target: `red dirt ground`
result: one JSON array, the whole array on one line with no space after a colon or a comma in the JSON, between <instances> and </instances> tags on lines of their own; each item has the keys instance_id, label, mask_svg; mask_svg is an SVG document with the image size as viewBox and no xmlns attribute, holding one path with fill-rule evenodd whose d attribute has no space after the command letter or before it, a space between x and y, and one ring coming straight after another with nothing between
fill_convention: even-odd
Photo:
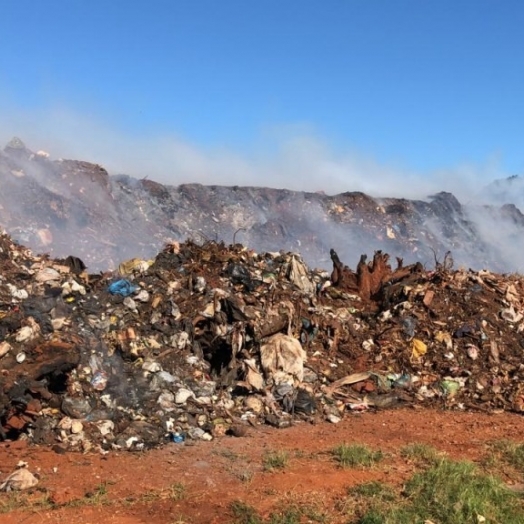
<instances>
[{"instance_id":1,"label":"red dirt ground","mask_svg":"<svg viewBox=\"0 0 524 524\"><path fill-rule=\"evenodd\" d=\"M264 516L289 501L315 503L329 510L343 497L349 487L372 479L399 485L414 472L414 466L399 456L399 449L412 442L429 444L457 459L462 458L478 461L486 455L489 442L505 439L515 441L524 440L524 417L506 413L495 414L465 413L412 409L403 409L348 416L339 425L297 423L294 427L279 430L265 427L253 429L243 438L226 437L209 443L183 444L169 444L160 449L142 453L112 452L107 455L74 453L58 454L49 449L31 446L22 442L0 443L0 479L12 471L19 460L28 462L30 471L40 476L39 486L28 497L30 502L49 494L55 505L49 508L28 505L0 515L1 524L73 523L86 524L192 523L199 524L232 522L231 503L239 500L253 506ZM343 469L338 466L329 452L341 443L362 443L387 454L383 465L369 469ZM273 471L264 471L263 456L269 451L287 451L289 460L284 469ZM185 489L182 497L170 497L170 487L177 484ZM103 484L108 494L97 499L86 495L95 492ZM7 503L12 494L0 494L0 506Z\"/></svg>"}]
</instances>

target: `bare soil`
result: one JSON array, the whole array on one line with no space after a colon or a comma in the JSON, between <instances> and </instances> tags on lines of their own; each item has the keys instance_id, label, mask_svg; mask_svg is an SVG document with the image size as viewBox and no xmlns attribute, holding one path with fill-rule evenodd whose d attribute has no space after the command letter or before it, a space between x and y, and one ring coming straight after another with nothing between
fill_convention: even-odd
<instances>
[{"instance_id":1,"label":"bare soil","mask_svg":"<svg viewBox=\"0 0 524 524\"><path fill-rule=\"evenodd\" d=\"M59 454L48 448L29 445L23 442L5 442L0 445L0 469L2 478L12 471L20 460L27 461L31 471L40 477L39 485L28 497L29 503L0 515L2 524L73 523L91 524L186 523L232 523L231 502L240 501L255 507L263 517L288 504L313 504L335 515L337 506L349 487L372 480L400 485L414 472L414 465L400 455L401 447L411 443L428 444L456 459L483 460L491 442L503 440L521 441L524 434L524 417L514 414L465 413L425 410L411 408L353 415L336 425L298 423L289 429L253 428L244 438L226 437L208 443L200 442L193 445L173 443L145 453L113 452L106 455L70 453ZM330 451L342 443L362 443L386 453L386 459L376 467L363 469L340 468ZM289 458L284 468L270 471L264 467L264 456L273 451L286 451ZM41 499L48 495L53 504L44 508L30 502ZM12 494L4 493L0 497L5 506Z\"/></svg>"}]
</instances>

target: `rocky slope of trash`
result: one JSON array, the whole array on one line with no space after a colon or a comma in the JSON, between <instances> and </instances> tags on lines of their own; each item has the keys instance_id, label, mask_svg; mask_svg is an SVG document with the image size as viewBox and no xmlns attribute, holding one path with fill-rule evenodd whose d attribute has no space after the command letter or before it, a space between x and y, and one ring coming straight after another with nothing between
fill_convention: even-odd
<instances>
[{"instance_id":1,"label":"rocky slope of trash","mask_svg":"<svg viewBox=\"0 0 524 524\"><path fill-rule=\"evenodd\" d=\"M104 168L96 164L71 160L52 160L44 151L32 152L18 139L13 139L0 153L0 224L18 241L37 251L63 257L73 253L82 258L91 271L115 269L121 261L137 256L144 258L153 257L167 241L178 240L240 242L260 252L281 250L299 252L309 265L326 268L330 266L329 249L334 245L343 259L355 261L362 252L371 253L378 249L403 257L411 263L419 261L431 268L435 259L452 250L456 265L500 271L521 270L521 252L515 248L524 235L524 217L518 208L507 204L499 186L496 192L501 206L462 205L451 193L440 192L425 201L387 198L373 198L362 193L350 192L332 196L321 193L310 193L266 188L206 186L198 184L163 185L145 178L138 180L125 176L110 176Z\"/></svg>"},{"instance_id":2,"label":"rocky slope of trash","mask_svg":"<svg viewBox=\"0 0 524 524\"><path fill-rule=\"evenodd\" d=\"M438 261L431 271L419 263L404 265L402 258L392 264L387 254L377 251L369 262L364 254L353 271L333 248L329 253L332 270L310 270L297 253L257 253L239 244L227 245L213 241L170 243L152 259L131 258L109 273L87 273L84 261L71 255L61 260L34 254L3 233L0 239L0 437L49 444L58 452L69 449L138 450L170 441L207 440L229 435L241 436L263 423L282 428L297 420L337 422L357 411L387 409L400 405L440 406L446 409L506 410L520 412L524 411L523 320L523 279L516 275L498 275L487 271L453 270L450 254Z\"/></svg>"}]
</instances>

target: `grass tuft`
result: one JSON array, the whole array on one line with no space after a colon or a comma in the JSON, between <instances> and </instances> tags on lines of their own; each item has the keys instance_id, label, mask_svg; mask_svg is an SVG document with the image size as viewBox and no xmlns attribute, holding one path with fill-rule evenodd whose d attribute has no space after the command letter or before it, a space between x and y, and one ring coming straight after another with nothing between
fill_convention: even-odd
<instances>
[{"instance_id":1,"label":"grass tuft","mask_svg":"<svg viewBox=\"0 0 524 524\"><path fill-rule=\"evenodd\" d=\"M430 465L435 463L441 458L441 454L434 448L426 444L420 443L413 443L408 445L401 448L400 452L400 456L406 459L411 460L419 464L426 464Z\"/></svg>"},{"instance_id":2,"label":"grass tuft","mask_svg":"<svg viewBox=\"0 0 524 524\"><path fill-rule=\"evenodd\" d=\"M12 511L22 510L39 511L52 508L53 506L49 493L44 488L37 488L26 492L14 491L0 494L0 514L8 513Z\"/></svg>"},{"instance_id":3,"label":"grass tuft","mask_svg":"<svg viewBox=\"0 0 524 524\"><path fill-rule=\"evenodd\" d=\"M287 452L283 451L272 451L266 453L263 458L263 467L265 471L270 471L279 469L283 469L288 465L289 456Z\"/></svg>"},{"instance_id":4,"label":"grass tuft","mask_svg":"<svg viewBox=\"0 0 524 524\"><path fill-rule=\"evenodd\" d=\"M186 488L184 484L178 482L171 485L164 491L166 498L167 498L173 501L179 501L184 499L186 495Z\"/></svg>"},{"instance_id":5,"label":"grass tuft","mask_svg":"<svg viewBox=\"0 0 524 524\"><path fill-rule=\"evenodd\" d=\"M151 489L139 496L137 500L138 500L144 503L151 503L155 502L159 500L165 500L178 501L183 500L186 496L186 488L184 484L180 482L172 484L165 488L159 489Z\"/></svg>"},{"instance_id":6,"label":"grass tuft","mask_svg":"<svg viewBox=\"0 0 524 524\"><path fill-rule=\"evenodd\" d=\"M270 517L269 524L300 524L301 520L301 512L297 508L291 507L279 512L272 513Z\"/></svg>"},{"instance_id":7,"label":"grass tuft","mask_svg":"<svg viewBox=\"0 0 524 524\"><path fill-rule=\"evenodd\" d=\"M381 451L376 451L372 450L366 446L359 444L341 444L332 450L332 454L340 465L343 467L369 467L383 459L384 455Z\"/></svg>"},{"instance_id":8,"label":"grass tuft","mask_svg":"<svg viewBox=\"0 0 524 524\"><path fill-rule=\"evenodd\" d=\"M234 524L262 524L263 521L255 508L241 501L233 501L230 505L230 510L233 516L234 520L233 519Z\"/></svg>"},{"instance_id":9,"label":"grass tuft","mask_svg":"<svg viewBox=\"0 0 524 524\"><path fill-rule=\"evenodd\" d=\"M524 444L506 440L502 440L494 443L492 447L494 452L499 456L502 461L509 465L510 465L521 473L524 473Z\"/></svg>"},{"instance_id":10,"label":"grass tuft","mask_svg":"<svg viewBox=\"0 0 524 524\"><path fill-rule=\"evenodd\" d=\"M277 510L272 512L268 520L268 524L298 524L303 522L323 524L330 522L329 517L324 510L323 504L318 504L299 501L296 500L292 502L284 504Z\"/></svg>"},{"instance_id":11,"label":"grass tuft","mask_svg":"<svg viewBox=\"0 0 524 524\"><path fill-rule=\"evenodd\" d=\"M361 521L356 519L365 517L371 519L371 515L385 515L399 504L400 497L393 487L378 481L372 481L351 487L347 489L348 497L338 505L339 511L354 518L348 521L352 523ZM373 520L368 521L373 523Z\"/></svg>"},{"instance_id":12,"label":"grass tuft","mask_svg":"<svg viewBox=\"0 0 524 524\"><path fill-rule=\"evenodd\" d=\"M110 501L108 497L108 485L112 484L112 482L102 482L94 487L93 490L86 492L83 499L74 500L66 505L73 506L79 506L84 505L97 506L110 504Z\"/></svg>"},{"instance_id":13,"label":"grass tuft","mask_svg":"<svg viewBox=\"0 0 524 524\"><path fill-rule=\"evenodd\" d=\"M367 499L373 499L386 501L390 502L396 500L396 495L391 487L379 481L372 481L349 488L348 493L354 495Z\"/></svg>"}]
</instances>

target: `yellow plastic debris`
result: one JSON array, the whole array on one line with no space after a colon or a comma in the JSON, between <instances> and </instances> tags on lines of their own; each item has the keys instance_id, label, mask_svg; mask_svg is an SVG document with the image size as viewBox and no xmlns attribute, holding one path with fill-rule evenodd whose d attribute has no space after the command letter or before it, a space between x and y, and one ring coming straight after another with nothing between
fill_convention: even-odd
<instances>
[{"instance_id":1,"label":"yellow plastic debris","mask_svg":"<svg viewBox=\"0 0 524 524\"><path fill-rule=\"evenodd\" d=\"M427 346L425 343L418 339L413 339L411 344L412 354L412 359L414 360L418 360L422 356L426 354L427 350Z\"/></svg>"}]
</instances>

